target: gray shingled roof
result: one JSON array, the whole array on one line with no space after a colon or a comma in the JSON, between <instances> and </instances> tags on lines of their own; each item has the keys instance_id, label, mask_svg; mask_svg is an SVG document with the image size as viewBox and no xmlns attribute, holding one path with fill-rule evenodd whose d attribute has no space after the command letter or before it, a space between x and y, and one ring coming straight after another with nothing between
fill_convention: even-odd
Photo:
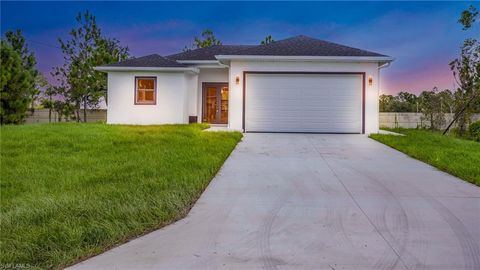
<instances>
[{"instance_id":1,"label":"gray shingled roof","mask_svg":"<svg viewBox=\"0 0 480 270\"><path fill-rule=\"evenodd\" d=\"M278 41L269 44L257 46L239 51L233 52L234 55L258 55L281 56L364 56L385 57L386 55L350 47L338 44L301 35L298 36Z\"/></svg>"},{"instance_id":2,"label":"gray shingled roof","mask_svg":"<svg viewBox=\"0 0 480 270\"><path fill-rule=\"evenodd\" d=\"M210 47L191 50L163 57L157 54L145 56L103 66L104 67L189 67L187 65L176 62L179 60L216 60L215 55L253 55L257 56L261 55L272 56L353 56L376 57L386 57L386 55L350 47L309 37L300 35L295 37L277 41L264 45L215 45Z\"/></svg>"},{"instance_id":3,"label":"gray shingled roof","mask_svg":"<svg viewBox=\"0 0 480 270\"><path fill-rule=\"evenodd\" d=\"M168 59L157 54L154 54L141 57L129 59L121 62L104 65L104 67L187 67L186 65L182 64L170 59Z\"/></svg>"},{"instance_id":4,"label":"gray shingled roof","mask_svg":"<svg viewBox=\"0 0 480 270\"><path fill-rule=\"evenodd\" d=\"M183 52L167 56L168 59L177 60L216 60L215 55L228 55L235 54L235 52L241 51L249 48L256 47L255 45L216 45L209 47L205 48L201 48Z\"/></svg>"},{"instance_id":5,"label":"gray shingled roof","mask_svg":"<svg viewBox=\"0 0 480 270\"><path fill-rule=\"evenodd\" d=\"M278 41L264 45L216 45L212 47L197 49L168 56L166 57L173 60L216 60L215 55L257 55L280 56L355 56L386 57L386 55L338 44L301 35L294 37Z\"/></svg>"}]
</instances>

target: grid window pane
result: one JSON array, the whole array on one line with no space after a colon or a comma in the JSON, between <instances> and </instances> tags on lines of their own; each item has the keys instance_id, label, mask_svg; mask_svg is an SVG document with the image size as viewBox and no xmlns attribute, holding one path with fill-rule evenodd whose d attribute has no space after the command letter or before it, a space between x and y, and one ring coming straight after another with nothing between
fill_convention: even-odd
<instances>
[{"instance_id":1,"label":"grid window pane","mask_svg":"<svg viewBox=\"0 0 480 270\"><path fill-rule=\"evenodd\" d=\"M155 96L155 79L153 78L136 78L136 103L139 104L154 104L156 103Z\"/></svg>"},{"instance_id":2,"label":"grid window pane","mask_svg":"<svg viewBox=\"0 0 480 270\"><path fill-rule=\"evenodd\" d=\"M154 91L145 91L145 101L154 101Z\"/></svg>"},{"instance_id":3,"label":"grid window pane","mask_svg":"<svg viewBox=\"0 0 480 270\"><path fill-rule=\"evenodd\" d=\"M138 101L145 101L145 92L141 90L139 90L137 94Z\"/></svg>"},{"instance_id":4,"label":"grid window pane","mask_svg":"<svg viewBox=\"0 0 480 270\"><path fill-rule=\"evenodd\" d=\"M153 90L154 88L154 79L138 79L138 88L143 89L149 89Z\"/></svg>"}]
</instances>

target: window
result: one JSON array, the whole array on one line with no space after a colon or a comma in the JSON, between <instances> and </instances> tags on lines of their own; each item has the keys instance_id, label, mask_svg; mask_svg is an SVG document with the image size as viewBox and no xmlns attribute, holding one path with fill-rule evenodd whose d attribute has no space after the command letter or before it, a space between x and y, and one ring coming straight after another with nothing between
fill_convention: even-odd
<instances>
[{"instance_id":1,"label":"window","mask_svg":"<svg viewBox=\"0 0 480 270\"><path fill-rule=\"evenodd\" d=\"M155 105L156 103L156 78L154 77L136 77L135 80L135 104L144 105Z\"/></svg>"}]
</instances>

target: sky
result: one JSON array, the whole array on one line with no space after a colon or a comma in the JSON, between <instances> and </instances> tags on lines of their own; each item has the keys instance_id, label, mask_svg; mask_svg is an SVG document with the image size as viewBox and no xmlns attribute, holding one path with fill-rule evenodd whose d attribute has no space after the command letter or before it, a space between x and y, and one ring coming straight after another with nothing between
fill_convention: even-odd
<instances>
[{"instance_id":1,"label":"sky","mask_svg":"<svg viewBox=\"0 0 480 270\"><path fill-rule=\"evenodd\" d=\"M76 27L75 15L88 9L96 16L97 22L105 36L118 39L122 45L129 47L131 55L137 57L154 53L165 55L179 52L205 29L211 29L223 44L258 44L267 34L278 40L298 35L304 35L385 54L396 58L390 67L381 70L380 88L382 93L395 94L401 91L416 93L434 88L449 89L454 88L454 79L448 65L454 58L458 57L463 40L468 37L480 37L480 26L464 32L458 22L459 14L473 2L250 2L40 2L9 2L1 1L1 34L13 29L21 29L26 37L29 48L33 50L37 58L37 68L48 76L53 67L62 65L63 59L57 38L67 39L70 28Z\"/></svg>"}]
</instances>

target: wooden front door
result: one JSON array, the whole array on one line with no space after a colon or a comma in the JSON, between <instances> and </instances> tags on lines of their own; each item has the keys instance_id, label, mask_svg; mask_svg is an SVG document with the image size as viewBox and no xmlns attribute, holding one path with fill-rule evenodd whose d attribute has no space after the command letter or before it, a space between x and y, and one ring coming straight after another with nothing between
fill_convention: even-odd
<instances>
[{"instance_id":1,"label":"wooden front door","mask_svg":"<svg viewBox=\"0 0 480 270\"><path fill-rule=\"evenodd\" d=\"M202 122L210 123L215 124L228 124L228 102L229 94L228 83L203 83L203 109Z\"/></svg>"}]
</instances>

